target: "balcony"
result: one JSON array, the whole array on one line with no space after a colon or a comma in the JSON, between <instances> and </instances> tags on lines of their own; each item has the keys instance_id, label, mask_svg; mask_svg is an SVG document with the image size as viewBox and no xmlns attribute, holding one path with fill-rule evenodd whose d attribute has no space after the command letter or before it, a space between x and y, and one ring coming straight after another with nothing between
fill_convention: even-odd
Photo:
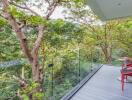
<instances>
[{"instance_id":1,"label":"balcony","mask_svg":"<svg viewBox=\"0 0 132 100\"><path fill-rule=\"evenodd\" d=\"M119 75L120 77L120 69L121 69L120 67L110 66L104 65L98 72L77 91L72 95L71 94L73 93L68 93L70 94L61 99L64 100L132 100L132 92L131 88L132 90L132 84L130 83L126 83L125 85L125 89L123 93L121 90L121 84L119 80L118 79Z\"/></svg>"}]
</instances>

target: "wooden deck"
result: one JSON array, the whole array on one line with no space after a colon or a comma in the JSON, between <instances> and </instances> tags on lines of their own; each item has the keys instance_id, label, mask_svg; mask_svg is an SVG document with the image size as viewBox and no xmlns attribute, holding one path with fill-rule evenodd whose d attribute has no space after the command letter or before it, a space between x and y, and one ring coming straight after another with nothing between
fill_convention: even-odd
<instances>
[{"instance_id":1,"label":"wooden deck","mask_svg":"<svg viewBox=\"0 0 132 100\"><path fill-rule=\"evenodd\" d=\"M124 93L122 93L121 88L121 86L120 81L117 80L117 76L118 78L120 74L120 69L119 67L107 66L106 65L102 67L88 82L75 94L73 96L70 100L132 100L132 83L127 83L125 84L125 88Z\"/></svg>"}]
</instances>

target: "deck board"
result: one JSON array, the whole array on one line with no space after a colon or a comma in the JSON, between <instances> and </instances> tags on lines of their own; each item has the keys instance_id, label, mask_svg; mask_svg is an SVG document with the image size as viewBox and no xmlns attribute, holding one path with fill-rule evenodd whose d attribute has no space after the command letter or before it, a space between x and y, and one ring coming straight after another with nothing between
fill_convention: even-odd
<instances>
[{"instance_id":1,"label":"deck board","mask_svg":"<svg viewBox=\"0 0 132 100\"><path fill-rule=\"evenodd\" d=\"M118 78L120 74L120 67L108 66L105 65L83 86L70 100L132 100L132 83L127 83L125 84L125 88L124 93L122 93L121 88L121 86L120 81L117 80L117 76Z\"/></svg>"}]
</instances>

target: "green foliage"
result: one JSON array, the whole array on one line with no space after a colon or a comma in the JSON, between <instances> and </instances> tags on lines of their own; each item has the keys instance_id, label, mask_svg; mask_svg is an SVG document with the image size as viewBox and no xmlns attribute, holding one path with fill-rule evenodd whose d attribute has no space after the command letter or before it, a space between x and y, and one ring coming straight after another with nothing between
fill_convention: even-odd
<instances>
[{"instance_id":1,"label":"green foliage","mask_svg":"<svg viewBox=\"0 0 132 100\"><path fill-rule=\"evenodd\" d=\"M33 99L36 100L36 99L40 100L44 98L44 93L40 92L42 93L36 92L38 93L34 93L33 95Z\"/></svg>"},{"instance_id":2,"label":"green foliage","mask_svg":"<svg viewBox=\"0 0 132 100\"><path fill-rule=\"evenodd\" d=\"M14 34L14 32L13 34L9 26L6 25L6 26L1 27L0 36L0 45L1 43L0 48L0 61L5 60L3 61L8 60L16 59L21 56L21 52L18 50L20 50L18 40L16 40L16 38Z\"/></svg>"},{"instance_id":3,"label":"green foliage","mask_svg":"<svg viewBox=\"0 0 132 100\"><path fill-rule=\"evenodd\" d=\"M14 17L19 19L23 19L25 15L24 12L20 11L19 12L15 6L10 6L9 9L8 9L12 16L14 16Z\"/></svg>"},{"instance_id":4,"label":"green foliage","mask_svg":"<svg viewBox=\"0 0 132 100\"><path fill-rule=\"evenodd\" d=\"M27 24L36 25L44 25L48 24L46 20L44 20L44 18L37 16L29 16L26 18L26 22Z\"/></svg>"},{"instance_id":5,"label":"green foliage","mask_svg":"<svg viewBox=\"0 0 132 100\"><path fill-rule=\"evenodd\" d=\"M25 94L22 95L23 100L29 100L29 97Z\"/></svg>"},{"instance_id":6,"label":"green foliage","mask_svg":"<svg viewBox=\"0 0 132 100\"><path fill-rule=\"evenodd\" d=\"M64 46L64 44L67 44L69 42L73 42L71 41L76 42L74 41L80 42L82 39L83 35L84 31L83 33L83 28L82 28L78 25L76 25L72 23L68 22L64 22L63 20L57 20L49 22L49 26L46 33L45 34L45 41L47 41L50 45L55 47L58 48Z\"/></svg>"},{"instance_id":7,"label":"green foliage","mask_svg":"<svg viewBox=\"0 0 132 100\"><path fill-rule=\"evenodd\" d=\"M85 32L83 27L81 25L72 23L70 22L66 22L63 20L50 20L50 22L47 21L43 18L39 16L36 16L28 14L19 9L18 9L14 6L10 5L12 6L9 6L8 11L13 16L14 16L16 21L26 25L23 28L27 28L25 32L27 39L32 40L27 45L32 46L35 40L37 35L36 34L37 32L36 27L39 25L47 25L47 29L44 38L45 51L42 53L41 51L39 52L40 56L39 64L43 64L45 73L44 87L45 89L44 93L39 92L35 93L33 93L33 99L36 100L42 100L43 95L48 98L47 100L51 97L51 89L52 81L51 72L52 74L51 68L48 67L49 63L54 65L53 72L53 78L56 80L53 80L53 84L55 84L55 87L53 87L55 100L59 100L63 95L78 83L80 76L78 79L79 72L78 67L79 69L79 60L82 59L86 61L84 57L80 58L79 57L79 53L78 48L84 48L86 45L82 42L86 41L87 46L89 42L92 46L93 39L89 38L86 36L85 40L83 40L85 36ZM2 18L1 24L2 28L2 32L0 29L0 44L2 44L0 47L0 61L3 61L10 60L18 58L24 58L20 49L18 40L16 40L16 36L11 27L9 26L4 26L5 22ZM4 100L9 98L8 97L15 97L15 93L19 90L20 90L20 94L24 100L29 100L29 93L31 93L34 89L38 87L37 83L29 81L28 84L27 88L23 89L20 89L17 85L8 90L6 89L2 89L2 93L0 95L4 96ZM12 78L13 75L20 77L21 77L21 67L16 68L15 70L15 67L0 70L2 76L3 75L8 72L8 77L9 77L11 81L15 81ZM29 65L23 66L25 69L24 73L25 79L26 80L32 80L31 77L32 73L31 71L31 67L29 67ZM83 5L82 0L72 0L75 4L74 6L79 8ZM81 67L81 71L82 76L80 77L87 75L86 70L85 72L84 67ZM6 84L8 83L5 84L5 83L0 86L4 88L8 85L10 86L15 84L12 83L8 84ZM14 0L18 3L26 0ZM85 68L90 66L86 64ZM72 5L74 3L68 2ZM44 57L44 62L42 58L42 57ZM1 80L4 81L3 77ZM6 94L7 95L9 96L6 98ZM83 11L82 16L84 13ZM85 51L84 56L86 53ZM89 41L86 40L89 39ZM16 80L15 83L17 83Z\"/></svg>"},{"instance_id":8,"label":"green foliage","mask_svg":"<svg viewBox=\"0 0 132 100\"><path fill-rule=\"evenodd\" d=\"M26 89L21 90L20 93L21 94L23 99L25 100L29 100L29 94L34 90L39 87L39 84L35 82L30 82L32 83L29 83L27 87L26 88ZM42 92L36 92L32 94L33 98L33 100L42 100L42 99L44 95Z\"/></svg>"},{"instance_id":9,"label":"green foliage","mask_svg":"<svg viewBox=\"0 0 132 100\"><path fill-rule=\"evenodd\" d=\"M48 24L46 20L40 16L36 16L30 15L25 14L23 11L19 10L14 6L10 6L9 11L14 17L23 22L26 22L27 25L36 25L34 26L39 25L44 25Z\"/></svg>"},{"instance_id":10,"label":"green foliage","mask_svg":"<svg viewBox=\"0 0 132 100\"><path fill-rule=\"evenodd\" d=\"M43 86L45 90L44 93L38 92L33 94L33 98L36 100L42 100L42 97L44 97L48 100L52 95L52 88L53 88L53 93L56 100L58 100L67 92L79 82L79 79L83 79L90 71L93 63L98 65L104 58L103 50L101 50L101 47L105 47L109 52L112 46L112 60L116 60L119 57L123 55L127 55L131 56L132 54L130 51L132 50L131 46L132 42L131 34L132 24L131 18L125 21L124 20L117 25L115 25L116 21L112 21L108 22L104 25L95 25L96 20L93 24L92 21L88 25L85 20L84 25L80 25L83 23L77 23L67 22L61 19L47 21L43 18L39 16L30 15L15 7L11 5L8 9L12 16L14 16L16 20L21 22L27 26L25 33L29 41L27 45L32 46L36 38L37 29L35 28L39 25L46 25L47 29L45 30L44 39L42 44L44 44L44 50L40 50L39 55L40 53L40 58L39 63L44 66L45 78ZM21 66L16 68L13 66L12 68L0 69L0 99L4 100L5 99L9 99L9 97L14 98L17 91L19 88L20 93L24 100L29 100L29 93L33 91L39 85L34 82L29 82L29 83L26 89L20 90L17 82L12 79L13 75L21 77ZM6 20L0 17L0 60L1 62L5 61L19 58L23 58L22 52L20 50L19 43L14 32L12 30L10 26L8 26ZM79 20L83 18L89 18L96 19L95 15L85 8L84 0L65 0L67 1L61 4L70 8L72 21L76 22L76 18ZM24 73L26 80L31 80L31 74L32 76L31 67L28 65L22 67L26 68ZM22 2L28 0L15 0L17 3ZM48 67L49 64L53 64L53 69ZM80 66L81 73L79 77L79 67ZM53 71L53 81L52 78L52 69ZM104 29L106 24L106 30ZM53 87L51 87L53 83L54 87ZM37 2L39 1L34 0Z\"/></svg>"},{"instance_id":11,"label":"green foliage","mask_svg":"<svg viewBox=\"0 0 132 100\"><path fill-rule=\"evenodd\" d=\"M13 0L18 3L25 1L27 0Z\"/></svg>"},{"instance_id":12,"label":"green foliage","mask_svg":"<svg viewBox=\"0 0 132 100\"><path fill-rule=\"evenodd\" d=\"M9 100L13 99L16 95L16 91L17 91L19 87L16 81L13 79L12 74L12 73L16 72L14 75L17 73L17 70L12 70L0 69L0 100L4 100L8 99Z\"/></svg>"},{"instance_id":13,"label":"green foliage","mask_svg":"<svg viewBox=\"0 0 132 100\"><path fill-rule=\"evenodd\" d=\"M5 19L1 18L0 19L0 27L6 25L7 23Z\"/></svg>"},{"instance_id":14,"label":"green foliage","mask_svg":"<svg viewBox=\"0 0 132 100\"><path fill-rule=\"evenodd\" d=\"M131 32L132 28L131 29L132 23L131 18L129 18L124 20L123 20L119 23L121 24L118 24L116 28L116 32L118 32L117 36L116 34L116 40L117 38L119 48L123 51L121 53L122 55L120 56L130 56L131 58L132 54L130 51L132 50L132 36Z\"/></svg>"},{"instance_id":15,"label":"green foliage","mask_svg":"<svg viewBox=\"0 0 132 100\"><path fill-rule=\"evenodd\" d=\"M30 85L29 83L27 88L22 90L21 93L22 94L28 94L29 93L34 89L38 87L38 84L34 82L31 82Z\"/></svg>"}]
</instances>

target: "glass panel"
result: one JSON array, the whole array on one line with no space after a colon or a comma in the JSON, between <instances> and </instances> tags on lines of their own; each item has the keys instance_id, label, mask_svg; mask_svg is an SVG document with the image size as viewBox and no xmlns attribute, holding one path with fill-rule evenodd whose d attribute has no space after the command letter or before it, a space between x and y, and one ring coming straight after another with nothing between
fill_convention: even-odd
<instances>
[{"instance_id":1,"label":"glass panel","mask_svg":"<svg viewBox=\"0 0 132 100\"><path fill-rule=\"evenodd\" d=\"M53 59L47 63L46 62L45 75L45 79L44 83L45 91L45 98L43 99L48 100L50 99L55 100L59 100L67 93L71 90L90 73L97 68L99 68L101 66L102 60L100 56L101 56L100 51L96 49L90 48L88 51L87 55L84 54L85 51L81 48L76 49L78 50L68 50L66 51L67 55L59 56L53 56ZM49 59L49 54L46 59L50 60Z\"/></svg>"}]
</instances>

